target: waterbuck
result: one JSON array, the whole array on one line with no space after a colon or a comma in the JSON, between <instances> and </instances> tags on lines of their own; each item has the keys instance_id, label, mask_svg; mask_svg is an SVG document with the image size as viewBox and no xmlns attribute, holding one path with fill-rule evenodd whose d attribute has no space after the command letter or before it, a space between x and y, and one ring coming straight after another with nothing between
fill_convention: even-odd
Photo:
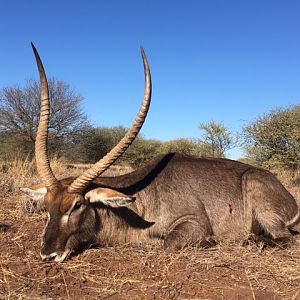
<instances>
[{"instance_id":1,"label":"waterbuck","mask_svg":"<svg viewBox=\"0 0 300 300\"><path fill-rule=\"evenodd\" d=\"M30 188L21 189L32 198L44 201L48 214L48 221L44 232L42 248L40 254L43 260L64 261L71 252L83 244L148 243L161 244L166 247L181 248L188 244L205 245L209 242L211 237L221 237L232 231L266 235L272 239L287 239L291 237L290 229L300 221L300 212L295 200L277 179L268 171L235 161L225 159L189 157L173 153L158 157L137 170L125 175L113 177L99 177L113 162L121 156L134 140L142 126L147 114L151 99L151 74L146 56L142 48L142 56L145 73L145 83L144 100L136 120L124 137L109 153L78 177L58 180L51 170L47 152L47 140L50 105L46 75L38 52L32 44L41 80L41 109L35 149L37 171L44 183Z\"/></svg>"}]
</instances>

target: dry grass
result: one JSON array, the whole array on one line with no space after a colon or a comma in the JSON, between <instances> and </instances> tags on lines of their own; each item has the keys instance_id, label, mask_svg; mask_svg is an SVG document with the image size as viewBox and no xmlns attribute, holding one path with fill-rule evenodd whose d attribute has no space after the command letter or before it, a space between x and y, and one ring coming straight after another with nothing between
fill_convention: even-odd
<instances>
[{"instance_id":1,"label":"dry grass","mask_svg":"<svg viewBox=\"0 0 300 300\"><path fill-rule=\"evenodd\" d=\"M38 176L36 171L35 160L19 157L18 157L13 161L0 161L0 197L9 197L20 194L20 187L27 187L40 182L40 178ZM50 163L55 175L59 178L74 176L77 176L92 165L87 164L68 164L62 159L54 157ZM22 195L22 201L19 202L24 210L31 213L38 213L44 210L44 206L43 203L34 202L30 199ZM132 169L128 167L113 166L112 166L102 175L109 176L113 176L130 172Z\"/></svg>"},{"instance_id":2,"label":"dry grass","mask_svg":"<svg viewBox=\"0 0 300 300\"><path fill-rule=\"evenodd\" d=\"M48 263L41 263L35 249L39 243L28 236L31 232L28 228L29 224L25 223L16 236L7 239L8 246L3 246L3 250L15 249L13 253L6 251L0 260L0 299L7 299L176 299L298 299L300 279L299 260L300 260L299 243L286 251L279 248L269 248L262 251L255 246L249 247L242 247L238 245L220 245L212 250L202 250L189 248L176 252L169 252L149 247L117 246L113 248L91 249L62 264ZM34 245L28 245L28 238L32 241Z\"/></svg>"},{"instance_id":3,"label":"dry grass","mask_svg":"<svg viewBox=\"0 0 300 300\"><path fill-rule=\"evenodd\" d=\"M300 205L300 170L296 171L282 170L275 170L274 172L279 179L290 192L296 199L297 200L299 205Z\"/></svg>"},{"instance_id":4,"label":"dry grass","mask_svg":"<svg viewBox=\"0 0 300 300\"><path fill-rule=\"evenodd\" d=\"M12 194L18 192L20 187L29 186L35 183L40 182L36 172L35 162L36 161L28 158L24 159L20 157L15 159L14 161L0 161L0 190L3 195ZM55 157L51 161L51 166L55 174L60 177L64 175L67 170L66 165L63 160L59 159Z\"/></svg>"},{"instance_id":5,"label":"dry grass","mask_svg":"<svg viewBox=\"0 0 300 300\"><path fill-rule=\"evenodd\" d=\"M40 239L45 219L45 214L35 215L25 214L20 203L18 188L38 181L35 170L34 162L27 160L17 160L11 163L4 162L0 163L0 200L1 204L0 221L0 299L129 299L294 299L300 299L300 237L296 238L295 242L290 248L270 247L263 248L262 245L252 244L244 246L237 242L226 241L209 250L190 248L175 252L149 246L137 247L130 245L90 249L62 264L52 263L42 263L39 258ZM66 166L61 160L53 160L52 167L60 177L81 172L87 166ZM299 200L299 174L281 173L277 175ZM114 175L121 170L115 168L108 173Z\"/></svg>"}]
</instances>

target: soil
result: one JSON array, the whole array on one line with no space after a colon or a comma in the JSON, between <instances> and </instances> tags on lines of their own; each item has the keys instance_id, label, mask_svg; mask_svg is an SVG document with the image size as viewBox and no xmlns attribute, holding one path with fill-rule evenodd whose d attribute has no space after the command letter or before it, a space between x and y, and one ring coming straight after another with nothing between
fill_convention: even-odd
<instances>
[{"instance_id":1,"label":"soil","mask_svg":"<svg viewBox=\"0 0 300 300\"><path fill-rule=\"evenodd\" d=\"M288 249L277 247L263 249L258 246L243 246L238 243L234 244L228 243L209 250L204 250L192 248L171 252L149 246L135 247L128 245L87 249L81 253L62 263L43 263L39 257L40 239L45 223L46 215L30 215L23 212L18 199L14 198L0 198L1 207L0 224L0 299L143 299L294 299L300 299L300 239L296 238L295 244Z\"/></svg>"}]
</instances>

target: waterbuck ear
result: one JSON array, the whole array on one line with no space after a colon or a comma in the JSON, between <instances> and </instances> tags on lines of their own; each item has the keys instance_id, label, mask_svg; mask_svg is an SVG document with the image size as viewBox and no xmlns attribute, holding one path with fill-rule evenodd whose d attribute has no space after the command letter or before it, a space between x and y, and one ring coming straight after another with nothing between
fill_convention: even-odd
<instances>
[{"instance_id":1,"label":"waterbuck ear","mask_svg":"<svg viewBox=\"0 0 300 300\"><path fill-rule=\"evenodd\" d=\"M120 207L129 205L134 202L135 198L136 197L129 196L117 191L111 189L105 188L97 188L92 190L85 194L85 199L89 201L91 203L102 203L111 207Z\"/></svg>"},{"instance_id":2,"label":"waterbuck ear","mask_svg":"<svg viewBox=\"0 0 300 300\"><path fill-rule=\"evenodd\" d=\"M47 192L47 188L44 186L37 186L39 187L25 188L27 187L21 188L19 189L23 192L33 200L37 201L39 200L43 200Z\"/></svg>"}]
</instances>

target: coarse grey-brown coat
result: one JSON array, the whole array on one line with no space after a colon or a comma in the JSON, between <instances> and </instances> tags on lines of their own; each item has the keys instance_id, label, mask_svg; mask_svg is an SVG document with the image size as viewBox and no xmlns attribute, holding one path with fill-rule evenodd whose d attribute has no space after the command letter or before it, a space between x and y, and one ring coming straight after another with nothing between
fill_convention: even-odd
<instances>
[{"instance_id":1,"label":"coarse grey-brown coat","mask_svg":"<svg viewBox=\"0 0 300 300\"><path fill-rule=\"evenodd\" d=\"M121 240L125 242L138 242L146 239L163 238L166 243L174 244L174 239L179 235L178 246L191 238L200 241L211 235L222 237L230 228L242 233L259 233L258 230L263 230L273 238L279 238L291 236L288 228L296 222L299 217L298 207L293 197L270 172L235 161L224 159L210 159L190 157L171 153L152 161L142 168L130 174L111 178L99 178L96 183L121 191L122 193L135 196L136 202L127 207L116 209L113 214L124 221L124 235L117 228L111 229L116 237L107 236L108 240ZM128 214L136 213L136 220L132 225L128 221ZM128 234L130 230L133 234Z\"/></svg>"},{"instance_id":2,"label":"coarse grey-brown coat","mask_svg":"<svg viewBox=\"0 0 300 300\"><path fill-rule=\"evenodd\" d=\"M68 247L76 248L82 243L112 244L119 243L163 243L168 247L180 248L190 243L198 243L205 246L210 237L214 236L218 239L233 233L239 236L251 233L257 234L262 233L269 235L274 239L291 237L289 229L299 221L299 210L295 200L276 178L270 172L228 159L198 158L171 153L155 159L132 173L114 177L100 177L93 181L86 190L86 194L98 188L108 188L132 197L136 201L125 207L113 207L99 203L86 203L84 209L81 213L80 222L72 232L81 232ZM75 178L68 178L60 181L66 188ZM65 233L57 231L57 225L53 224L56 238ZM53 244L57 243L52 234Z\"/></svg>"}]
</instances>

